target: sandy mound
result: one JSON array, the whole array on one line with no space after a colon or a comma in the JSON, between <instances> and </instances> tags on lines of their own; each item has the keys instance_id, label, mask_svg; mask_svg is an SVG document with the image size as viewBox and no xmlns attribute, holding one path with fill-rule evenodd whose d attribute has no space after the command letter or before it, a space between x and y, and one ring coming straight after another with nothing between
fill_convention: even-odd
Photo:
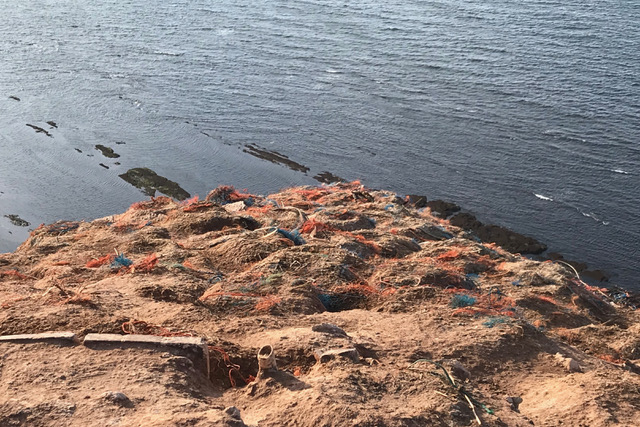
<instances>
[{"instance_id":1,"label":"sandy mound","mask_svg":"<svg viewBox=\"0 0 640 427\"><path fill-rule=\"evenodd\" d=\"M205 337L209 346L210 376L190 358L173 352L134 348L98 350L79 345L0 343L0 425L124 425L335 426L512 425L633 425L640 416L640 329L634 296L592 288L579 281L571 269L559 263L533 261L489 243L391 192L366 190L358 183L327 186L294 188L264 197L239 192L230 187L219 187L201 201L196 198L179 203L163 196L134 204L127 212L86 223L64 222L39 226L15 253L0 255L0 335L72 330L81 338L90 333L140 334ZM256 353L265 344L273 345L279 370L254 380L258 372Z\"/></svg>"}]
</instances>

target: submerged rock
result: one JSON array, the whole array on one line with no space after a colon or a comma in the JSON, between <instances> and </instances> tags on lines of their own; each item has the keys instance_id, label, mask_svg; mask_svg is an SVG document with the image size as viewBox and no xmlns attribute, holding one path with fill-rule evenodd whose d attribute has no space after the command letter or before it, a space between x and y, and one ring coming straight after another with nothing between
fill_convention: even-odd
<instances>
[{"instance_id":1,"label":"submerged rock","mask_svg":"<svg viewBox=\"0 0 640 427\"><path fill-rule=\"evenodd\" d=\"M467 213L458 213L450 219L450 223L455 226L471 231L479 238L483 241L496 243L508 251L515 253L523 253L538 254L544 252L547 248L547 246L533 238L513 231L505 227L493 225L486 225L479 221L474 215Z\"/></svg>"},{"instance_id":2,"label":"submerged rock","mask_svg":"<svg viewBox=\"0 0 640 427\"><path fill-rule=\"evenodd\" d=\"M30 225L30 223L22 219L17 215L13 214L9 214L7 215L3 215L10 220L13 225L22 227L26 227Z\"/></svg>"},{"instance_id":3,"label":"submerged rock","mask_svg":"<svg viewBox=\"0 0 640 427\"><path fill-rule=\"evenodd\" d=\"M458 205L454 203L441 200L433 200L427 202L427 206L431 209L432 214L441 218L447 218L457 212L461 209Z\"/></svg>"},{"instance_id":4,"label":"submerged rock","mask_svg":"<svg viewBox=\"0 0 640 427\"><path fill-rule=\"evenodd\" d=\"M344 182L346 181L342 178L332 173L327 171L323 171L323 172L316 174L313 178L317 181L322 183L329 184L339 182Z\"/></svg>"},{"instance_id":5,"label":"submerged rock","mask_svg":"<svg viewBox=\"0 0 640 427\"><path fill-rule=\"evenodd\" d=\"M252 155L261 159L269 161L276 164L280 164L285 166L295 171L299 171L305 173L309 171L309 168L288 158L287 156L277 152L268 150L262 149L257 146L253 144L247 144L243 150L244 152Z\"/></svg>"},{"instance_id":6,"label":"submerged rock","mask_svg":"<svg viewBox=\"0 0 640 427\"><path fill-rule=\"evenodd\" d=\"M27 123L26 126L30 127L36 131L36 133L43 133L48 136L51 137L53 137L49 132L41 127Z\"/></svg>"},{"instance_id":7,"label":"submerged rock","mask_svg":"<svg viewBox=\"0 0 640 427\"><path fill-rule=\"evenodd\" d=\"M104 156L110 158L119 158L120 156L119 154L115 153L115 151L111 148L100 144L96 144L98 145L95 145L95 149L101 151Z\"/></svg>"},{"instance_id":8,"label":"submerged rock","mask_svg":"<svg viewBox=\"0 0 640 427\"><path fill-rule=\"evenodd\" d=\"M157 191L179 200L184 200L190 197L190 194L179 186L179 184L157 174L152 170L148 168L134 168L129 170L125 173L118 176L137 188L141 189L146 194L153 197Z\"/></svg>"},{"instance_id":9,"label":"submerged rock","mask_svg":"<svg viewBox=\"0 0 640 427\"><path fill-rule=\"evenodd\" d=\"M415 207L416 208L423 208L427 206L428 201L426 196L420 195L410 194L405 197L405 204L408 204Z\"/></svg>"}]
</instances>

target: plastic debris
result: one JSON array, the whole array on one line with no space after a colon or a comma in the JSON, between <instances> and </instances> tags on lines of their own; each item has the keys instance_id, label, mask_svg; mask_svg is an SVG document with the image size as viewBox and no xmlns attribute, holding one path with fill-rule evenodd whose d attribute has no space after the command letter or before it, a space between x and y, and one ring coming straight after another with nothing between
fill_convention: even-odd
<instances>
[{"instance_id":1,"label":"plastic debris","mask_svg":"<svg viewBox=\"0 0 640 427\"><path fill-rule=\"evenodd\" d=\"M208 194L204 201L211 202L222 205L239 201L243 201L254 197L253 195L246 193L241 193L236 190L233 186L219 186Z\"/></svg>"},{"instance_id":2,"label":"plastic debris","mask_svg":"<svg viewBox=\"0 0 640 427\"><path fill-rule=\"evenodd\" d=\"M594 315L603 319L615 314L615 308L601 295L592 292L586 284L578 279L567 281L567 287L583 301L591 306L594 310Z\"/></svg>"},{"instance_id":3,"label":"plastic debris","mask_svg":"<svg viewBox=\"0 0 640 427\"><path fill-rule=\"evenodd\" d=\"M300 230L301 233L308 234L314 232L318 232L329 231L333 231L333 228L325 223L317 221L314 219L309 219L301 226Z\"/></svg>"},{"instance_id":4,"label":"plastic debris","mask_svg":"<svg viewBox=\"0 0 640 427\"><path fill-rule=\"evenodd\" d=\"M209 284L210 283L217 283L223 280L224 278L224 274L220 272L216 272L212 278L208 279Z\"/></svg>"},{"instance_id":5,"label":"plastic debris","mask_svg":"<svg viewBox=\"0 0 640 427\"><path fill-rule=\"evenodd\" d=\"M299 229L294 230L290 232L284 229L278 228L276 230L277 233L290 240L297 246L302 245L303 245L307 242L301 237Z\"/></svg>"},{"instance_id":6,"label":"plastic debris","mask_svg":"<svg viewBox=\"0 0 640 427\"><path fill-rule=\"evenodd\" d=\"M511 323L512 320L510 318L502 316L491 316L493 317L489 317L489 319L482 323L485 327L489 328L493 328L495 326L502 324L507 324Z\"/></svg>"},{"instance_id":7,"label":"plastic debris","mask_svg":"<svg viewBox=\"0 0 640 427\"><path fill-rule=\"evenodd\" d=\"M114 269L118 269L124 267L128 267L132 265L133 261L127 258L126 257L123 252L115 257L111 263L110 267Z\"/></svg>"},{"instance_id":8,"label":"plastic debris","mask_svg":"<svg viewBox=\"0 0 640 427\"><path fill-rule=\"evenodd\" d=\"M275 353L271 345L264 345L259 351L257 357L258 361L259 371L263 371L267 370L276 371L279 369L277 367Z\"/></svg>"},{"instance_id":9,"label":"plastic debris","mask_svg":"<svg viewBox=\"0 0 640 427\"><path fill-rule=\"evenodd\" d=\"M469 307L475 304L477 300L476 298L469 295L462 294L454 295L449 304L450 307L455 308Z\"/></svg>"},{"instance_id":10,"label":"plastic debris","mask_svg":"<svg viewBox=\"0 0 640 427\"><path fill-rule=\"evenodd\" d=\"M246 384L248 384L255 380L255 377L251 376L245 378L240 371L240 365L233 363L230 358L226 351L222 348L217 346L209 346L210 355L211 354L213 358L216 353L220 355L222 359L220 362L223 362L225 366L228 371L227 374L231 387L236 387L237 383L233 375L240 377L242 381ZM219 368L221 363L218 363Z\"/></svg>"},{"instance_id":11,"label":"plastic debris","mask_svg":"<svg viewBox=\"0 0 640 427\"><path fill-rule=\"evenodd\" d=\"M476 287L478 286L478 282L480 278L481 277L477 274L471 273L465 275L466 279L472 283L473 283L474 287Z\"/></svg>"},{"instance_id":12,"label":"plastic debris","mask_svg":"<svg viewBox=\"0 0 640 427\"><path fill-rule=\"evenodd\" d=\"M626 306L634 310L636 310L640 304L640 295L631 293L631 292L615 286L607 290L610 298L617 304L621 304Z\"/></svg>"},{"instance_id":13,"label":"plastic debris","mask_svg":"<svg viewBox=\"0 0 640 427\"><path fill-rule=\"evenodd\" d=\"M452 261L458 259L462 254L461 250L453 249L439 255L437 258L440 261Z\"/></svg>"},{"instance_id":14,"label":"plastic debris","mask_svg":"<svg viewBox=\"0 0 640 427\"><path fill-rule=\"evenodd\" d=\"M95 259L93 259L87 262L86 265L87 268L97 268L108 263L110 263L114 260L115 256L111 254L109 254L102 257Z\"/></svg>"},{"instance_id":15,"label":"plastic debris","mask_svg":"<svg viewBox=\"0 0 640 427\"><path fill-rule=\"evenodd\" d=\"M158 258L155 253L148 256L139 262L134 265L135 271L150 272L154 269L158 262Z\"/></svg>"},{"instance_id":16,"label":"plastic debris","mask_svg":"<svg viewBox=\"0 0 640 427\"><path fill-rule=\"evenodd\" d=\"M256 311L268 311L274 307L282 301L280 297L273 295L269 295L259 299L257 303L255 304L254 309Z\"/></svg>"},{"instance_id":17,"label":"plastic debris","mask_svg":"<svg viewBox=\"0 0 640 427\"><path fill-rule=\"evenodd\" d=\"M472 394L464 388L464 386L455 382L454 378L449 373L443 365L437 362L427 359L419 359L412 363L409 369L418 370L416 365L422 362L430 363L443 371L443 375L437 372L432 372L433 375L440 377L445 384L449 386L467 401L475 417L478 424L483 425L475 410L475 405L481 408L488 414L493 415L494 411L481 402L474 398Z\"/></svg>"},{"instance_id":18,"label":"plastic debris","mask_svg":"<svg viewBox=\"0 0 640 427\"><path fill-rule=\"evenodd\" d=\"M6 270L1 272L0 271L0 275L3 276L11 276L15 277L19 279L24 279L22 280L29 278L29 277L23 274L16 270Z\"/></svg>"}]
</instances>

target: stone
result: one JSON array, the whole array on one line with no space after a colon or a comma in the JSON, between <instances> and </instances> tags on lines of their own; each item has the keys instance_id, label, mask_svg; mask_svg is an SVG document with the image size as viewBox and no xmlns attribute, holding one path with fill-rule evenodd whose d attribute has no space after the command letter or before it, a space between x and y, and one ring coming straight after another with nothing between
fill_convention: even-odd
<instances>
[{"instance_id":1,"label":"stone","mask_svg":"<svg viewBox=\"0 0 640 427\"><path fill-rule=\"evenodd\" d=\"M95 343L149 343L161 346L201 347L200 348L207 346L204 338L198 337L165 337L152 335L132 334L123 335L115 334L109 334L91 333L86 335L84 341L84 345Z\"/></svg>"},{"instance_id":2,"label":"stone","mask_svg":"<svg viewBox=\"0 0 640 427\"><path fill-rule=\"evenodd\" d=\"M458 379L462 381L468 380L471 376L470 371L465 368L462 363L457 360L448 360L444 362L445 366L450 369L451 373Z\"/></svg>"},{"instance_id":3,"label":"stone","mask_svg":"<svg viewBox=\"0 0 640 427\"><path fill-rule=\"evenodd\" d=\"M461 209L458 205L454 203L441 200L433 200L427 202L427 206L431 209L432 214L438 217L443 218L447 218Z\"/></svg>"},{"instance_id":4,"label":"stone","mask_svg":"<svg viewBox=\"0 0 640 427\"><path fill-rule=\"evenodd\" d=\"M224 409L224 411L225 413L233 418L241 419L240 418L241 416L240 411L237 407L233 406L231 406Z\"/></svg>"},{"instance_id":5,"label":"stone","mask_svg":"<svg viewBox=\"0 0 640 427\"><path fill-rule=\"evenodd\" d=\"M246 144L243 150L246 153L261 159L269 161L275 164L280 164L289 168L292 170L301 172L306 174L310 169L307 167L290 159L286 155L273 151L261 148L254 144Z\"/></svg>"},{"instance_id":6,"label":"stone","mask_svg":"<svg viewBox=\"0 0 640 427\"><path fill-rule=\"evenodd\" d=\"M565 357L560 353L556 353L554 357L555 357L557 363L571 373L579 372L583 372L579 362L572 358Z\"/></svg>"},{"instance_id":7,"label":"stone","mask_svg":"<svg viewBox=\"0 0 640 427\"><path fill-rule=\"evenodd\" d=\"M627 370L636 374L640 374L640 361L636 360L636 361L629 360L625 360L623 367Z\"/></svg>"},{"instance_id":8,"label":"stone","mask_svg":"<svg viewBox=\"0 0 640 427\"><path fill-rule=\"evenodd\" d=\"M365 191L353 191L352 194L355 200L359 200L369 202L374 202L375 200L373 196L367 192Z\"/></svg>"},{"instance_id":9,"label":"stone","mask_svg":"<svg viewBox=\"0 0 640 427\"><path fill-rule=\"evenodd\" d=\"M118 158L121 156L115 152L112 148L100 144L96 144L98 145L95 145L95 149L101 151L103 155L104 156L108 158Z\"/></svg>"},{"instance_id":10,"label":"stone","mask_svg":"<svg viewBox=\"0 0 640 427\"><path fill-rule=\"evenodd\" d=\"M415 241L406 237L394 236L392 237L386 237L381 239L378 243L380 250L380 256L387 258L403 258L410 254L421 250L421 246Z\"/></svg>"},{"instance_id":11,"label":"stone","mask_svg":"<svg viewBox=\"0 0 640 427\"><path fill-rule=\"evenodd\" d=\"M231 213L235 213L244 210L246 207L244 201L237 201L239 202L230 203L223 205L223 207L227 212Z\"/></svg>"},{"instance_id":12,"label":"stone","mask_svg":"<svg viewBox=\"0 0 640 427\"><path fill-rule=\"evenodd\" d=\"M333 349L325 351L319 351L314 352L314 356L319 363L324 363L341 358L347 359L355 363L359 362L359 355L358 351L354 348L340 348L338 349Z\"/></svg>"},{"instance_id":13,"label":"stone","mask_svg":"<svg viewBox=\"0 0 640 427\"><path fill-rule=\"evenodd\" d=\"M575 359L571 358L567 358L564 363L564 365L565 369L569 372L582 372L582 370L579 364Z\"/></svg>"},{"instance_id":14,"label":"stone","mask_svg":"<svg viewBox=\"0 0 640 427\"><path fill-rule=\"evenodd\" d=\"M348 336L346 332L341 328L336 325L329 323L324 323L315 325L311 329L315 332L325 333L331 335L341 336L346 337Z\"/></svg>"},{"instance_id":15,"label":"stone","mask_svg":"<svg viewBox=\"0 0 640 427\"><path fill-rule=\"evenodd\" d=\"M199 354L203 359L206 371L208 377L210 373L209 356L208 346L204 338L200 337L165 337L149 335L133 334L126 335L112 334L102 334L94 333L86 335L83 344L88 347L92 348L109 347L119 347L123 348L132 347L153 348L165 352L167 347L171 347L185 350Z\"/></svg>"},{"instance_id":16,"label":"stone","mask_svg":"<svg viewBox=\"0 0 640 427\"><path fill-rule=\"evenodd\" d=\"M119 175L120 178L139 189L149 196L155 196L156 190L178 200L184 200L190 197L189 193L179 186L179 184L164 177L159 175L149 168L134 168L128 170L126 173Z\"/></svg>"},{"instance_id":17,"label":"stone","mask_svg":"<svg viewBox=\"0 0 640 427\"><path fill-rule=\"evenodd\" d=\"M491 225L486 225L479 221L474 215L467 213L458 213L450 219L450 224L472 232L480 239L485 242L492 242L498 244L506 250L513 253L523 253L538 254L546 250L547 246L533 238L513 231L501 226Z\"/></svg>"},{"instance_id":18,"label":"stone","mask_svg":"<svg viewBox=\"0 0 640 427\"><path fill-rule=\"evenodd\" d=\"M571 260L565 259L563 255L557 252L548 252L545 257L546 258L553 261L562 261L570 265L574 268L580 273L588 268L587 264Z\"/></svg>"},{"instance_id":19,"label":"stone","mask_svg":"<svg viewBox=\"0 0 640 427\"><path fill-rule=\"evenodd\" d=\"M332 173L327 171L322 171L324 172L319 173L313 177L313 178L319 182L329 184L339 182L345 182L346 180Z\"/></svg>"},{"instance_id":20,"label":"stone","mask_svg":"<svg viewBox=\"0 0 640 427\"><path fill-rule=\"evenodd\" d=\"M585 270L581 272L581 276L586 279L596 282L606 282L610 281L608 276L604 271L600 270Z\"/></svg>"},{"instance_id":21,"label":"stone","mask_svg":"<svg viewBox=\"0 0 640 427\"><path fill-rule=\"evenodd\" d=\"M411 205L418 209L423 208L427 206L427 196L417 195L410 194L412 195L407 195L405 199L406 203L406 204Z\"/></svg>"},{"instance_id":22,"label":"stone","mask_svg":"<svg viewBox=\"0 0 640 427\"><path fill-rule=\"evenodd\" d=\"M37 134L38 133L43 133L49 137L54 137L49 132L42 128L38 126L30 124L27 124L25 125L35 130Z\"/></svg>"},{"instance_id":23,"label":"stone","mask_svg":"<svg viewBox=\"0 0 640 427\"><path fill-rule=\"evenodd\" d=\"M227 427L246 427L246 424L242 421L240 411L237 407L233 406L225 408L223 412L225 416L220 425Z\"/></svg>"},{"instance_id":24,"label":"stone","mask_svg":"<svg viewBox=\"0 0 640 427\"><path fill-rule=\"evenodd\" d=\"M118 391L109 391L104 393L99 397L102 399L119 406L124 407L130 408L134 406L132 402L127 395L122 392Z\"/></svg>"},{"instance_id":25,"label":"stone","mask_svg":"<svg viewBox=\"0 0 640 427\"><path fill-rule=\"evenodd\" d=\"M75 333L69 332L44 332L46 333L10 335L0 336L0 342L25 343L30 343L49 342L53 343L58 342L62 342L68 344L79 344L79 341Z\"/></svg>"},{"instance_id":26,"label":"stone","mask_svg":"<svg viewBox=\"0 0 640 427\"><path fill-rule=\"evenodd\" d=\"M13 225L21 227L27 227L31 224L28 221L24 220L17 215L15 214L6 214L8 215L4 215L4 217L8 218Z\"/></svg>"},{"instance_id":27,"label":"stone","mask_svg":"<svg viewBox=\"0 0 640 427\"><path fill-rule=\"evenodd\" d=\"M515 396L511 396L506 398L506 401L511 405L511 409L517 412L519 412L519 406L523 401L524 400L520 397Z\"/></svg>"},{"instance_id":28,"label":"stone","mask_svg":"<svg viewBox=\"0 0 640 427\"><path fill-rule=\"evenodd\" d=\"M424 238L430 239L441 240L445 240L453 238L453 235L440 226L436 226L428 224L426 224L416 229L416 232L422 234Z\"/></svg>"}]
</instances>

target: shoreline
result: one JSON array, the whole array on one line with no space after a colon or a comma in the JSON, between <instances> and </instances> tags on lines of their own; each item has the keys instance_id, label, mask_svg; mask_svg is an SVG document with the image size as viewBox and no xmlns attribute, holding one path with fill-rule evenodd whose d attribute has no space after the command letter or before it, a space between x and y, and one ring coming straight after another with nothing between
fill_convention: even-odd
<instances>
[{"instance_id":1,"label":"shoreline","mask_svg":"<svg viewBox=\"0 0 640 427\"><path fill-rule=\"evenodd\" d=\"M419 195L406 195L403 199L398 196L403 204L410 204L417 208L428 208L438 217L449 221L453 224L473 233L482 241L499 244L509 251L528 255L533 259L544 261L561 261L571 265L579 275L591 285L601 284L607 286L610 279L610 273L596 268L589 268L589 265L581 261L568 259L561 253L553 251L549 252L546 244L536 239L500 225L484 223L478 220L476 216L454 202L437 199L431 201L427 196ZM135 168L119 176L148 196L154 196L157 191L181 201L192 196L177 184L147 168ZM309 170L306 166L301 165L290 160L285 156L274 151L261 151L252 146L250 148L258 153L245 150L246 153L294 170ZM346 183L346 180L328 171L324 171L312 177L322 185L332 185ZM22 218L17 214L11 213L3 215L16 227L27 227L32 224ZM296 166L294 167L282 162L282 158ZM101 149L110 150L110 148L101 146ZM634 288L628 291L638 292ZM621 288L615 284L610 286Z\"/></svg>"},{"instance_id":2,"label":"shoreline","mask_svg":"<svg viewBox=\"0 0 640 427\"><path fill-rule=\"evenodd\" d=\"M192 196L177 183L159 174L143 165L126 164L131 160L126 142L120 140L113 142L102 141L98 144L93 144L88 148L82 145L83 150L77 147L73 148L81 157L97 155L93 165L100 169L106 168L115 173L112 177L116 180L123 180L132 187L129 191L135 188L148 195L160 192L181 200ZM280 152L254 144L245 144L235 148L242 157L249 156L259 161L297 174L301 174L320 183L345 182L343 178L321 168L311 168ZM593 261L586 265L578 255L567 260L559 249L552 248L551 252L545 255L545 259L563 260L572 264L589 283L595 284L609 281L610 277L613 286L618 278L628 288L636 290L627 267L623 264L618 265L619 269L615 271L610 263L600 267L598 263ZM22 239L25 225L36 220L29 218L20 218L25 212L13 211L1 211L0 227L7 242L17 246ZM465 211L456 219L462 226L491 236L496 233L505 234L506 228L478 222L472 210ZM26 123L26 127L40 135L38 130L47 128L52 137L64 137L64 126L56 121ZM47 135L41 134L39 139L50 139ZM95 164L98 159L106 163ZM490 242L493 239L480 236ZM111 213L104 209L98 212ZM536 239L532 244L541 244ZM588 255L588 259L593 260L594 256ZM511 231L519 228L511 226ZM572 249L564 247L565 252ZM543 195L542 200L548 199ZM540 193L535 196L540 198Z\"/></svg>"}]
</instances>

